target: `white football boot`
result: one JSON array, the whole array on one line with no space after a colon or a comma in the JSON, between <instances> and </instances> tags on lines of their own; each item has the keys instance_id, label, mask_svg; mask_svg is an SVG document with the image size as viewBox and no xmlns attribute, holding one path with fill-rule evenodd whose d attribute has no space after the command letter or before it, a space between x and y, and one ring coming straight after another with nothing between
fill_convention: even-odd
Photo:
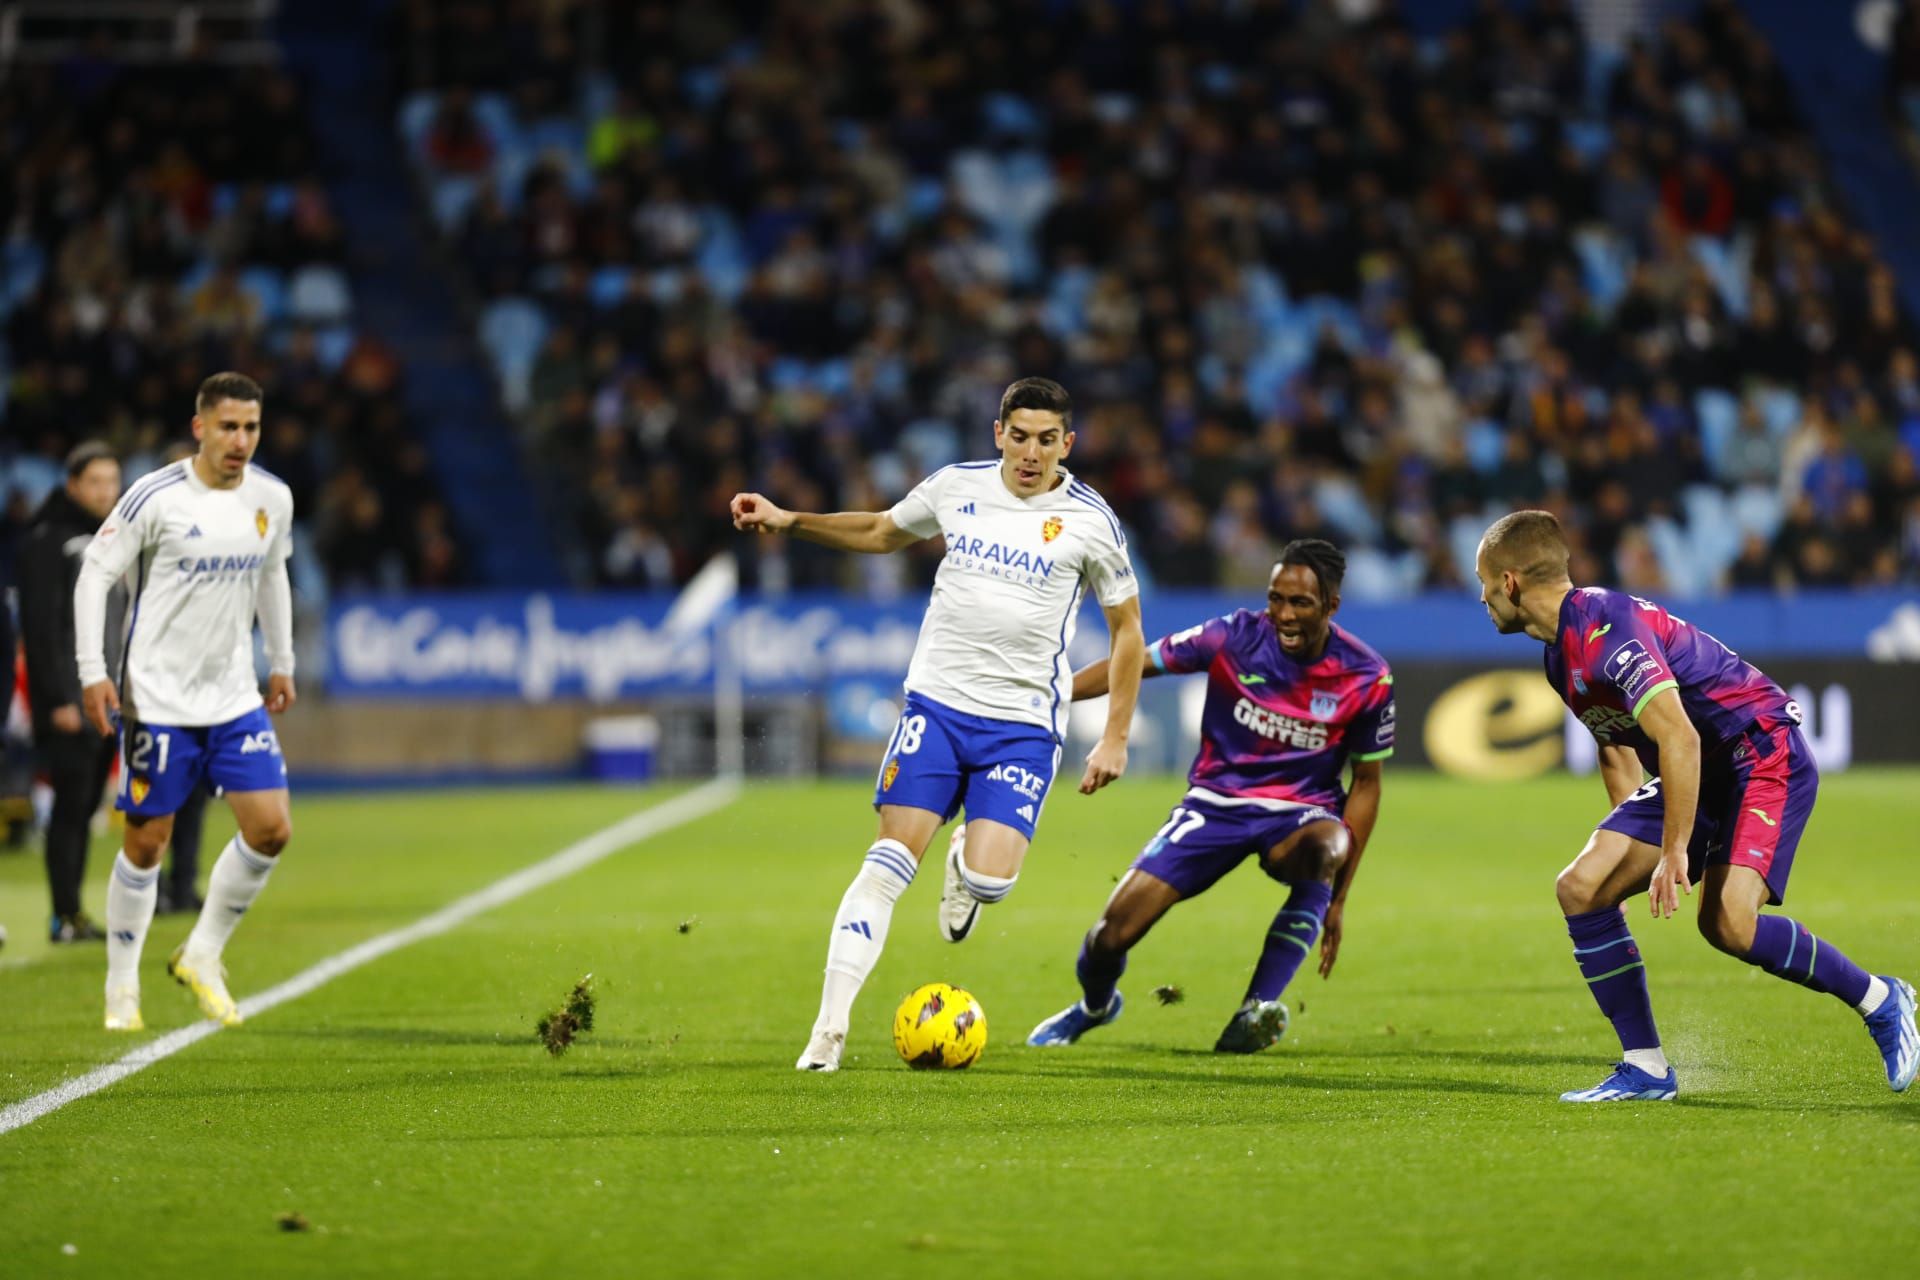
<instances>
[{"instance_id":1,"label":"white football boot","mask_svg":"<svg viewBox=\"0 0 1920 1280\"><path fill-rule=\"evenodd\" d=\"M138 981L107 985L106 990L104 1028L109 1031L140 1031L145 1029L140 1009L140 989Z\"/></svg>"},{"instance_id":2,"label":"white football boot","mask_svg":"<svg viewBox=\"0 0 1920 1280\"><path fill-rule=\"evenodd\" d=\"M938 906L937 920L940 936L948 942L958 943L966 939L974 926L981 904L968 888L962 870L967 827L964 821L954 827L950 840L946 858L943 887Z\"/></svg>"},{"instance_id":3,"label":"white football boot","mask_svg":"<svg viewBox=\"0 0 1920 1280\"><path fill-rule=\"evenodd\" d=\"M845 1033L831 1030L815 1030L796 1064L796 1070L828 1073L838 1071L845 1041Z\"/></svg>"}]
</instances>

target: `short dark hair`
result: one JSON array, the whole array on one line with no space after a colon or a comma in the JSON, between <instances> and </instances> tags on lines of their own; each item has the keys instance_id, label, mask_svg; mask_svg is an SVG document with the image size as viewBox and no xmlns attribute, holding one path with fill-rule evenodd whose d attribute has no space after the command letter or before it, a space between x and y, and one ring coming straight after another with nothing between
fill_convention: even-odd
<instances>
[{"instance_id":1,"label":"short dark hair","mask_svg":"<svg viewBox=\"0 0 1920 1280\"><path fill-rule=\"evenodd\" d=\"M204 380L197 391L195 404L197 413L204 413L224 399L246 402L262 402L264 398L261 386L248 376L237 372L228 371L214 374Z\"/></svg>"},{"instance_id":2,"label":"short dark hair","mask_svg":"<svg viewBox=\"0 0 1920 1280\"><path fill-rule=\"evenodd\" d=\"M1483 539L1483 545L1490 567L1512 571L1526 584L1549 584L1567 580L1570 552L1563 528L1555 514L1544 510L1523 510L1502 517L1489 527Z\"/></svg>"},{"instance_id":3,"label":"short dark hair","mask_svg":"<svg viewBox=\"0 0 1920 1280\"><path fill-rule=\"evenodd\" d=\"M79 478L89 466L98 461L105 460L118 462L118 457L107 443L97 440L88 440L76 445L66 456L64 464L66 479L73 480Z\"/></svg>"},{"instance_id":4,"label":"short dark hair","mask_svg":"<svg viewBox=\"0 0 1920 1280\"><path fill-rule=\"evenodd\" d=\"M1339 594L1346 566L1346 556L1336 545L1323 539L1305 538L1291 541L1284 546L1274 570L1290 566L1302 566L1313 571L1318 581L1323 603L1329 603Z\"/></svg>"},{"instance_id":5,"label":"short dark hair","mask_svg":"<svg viewBox=\"0 0 1920 1280\"><path fill-rule=\"evenodd\" d=\"M1029 409L1053 412L1060 416L1064 427L1070 430L1072 425L1072 402L1069 394L1061 384L1045 377L1025 377L1007 386L1000 403L998 418L1001 423L1006 423L1011 412L1018 409Z\"/></svg>"}]
</instances>

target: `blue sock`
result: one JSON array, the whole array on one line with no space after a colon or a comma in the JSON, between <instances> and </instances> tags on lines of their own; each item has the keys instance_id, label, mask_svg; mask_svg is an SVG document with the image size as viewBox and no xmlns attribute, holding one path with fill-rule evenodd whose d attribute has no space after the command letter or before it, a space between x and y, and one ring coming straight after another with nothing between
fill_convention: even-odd
<instances>
[{"instance_id":1,"label":"blue sock","mask_svg":"<svg viewBox=\"0 0 1920 1280\"><path fill-rule=\"evenodd\" d=\"M1761 915L1756 921L1754 940L1745 959L1773 975L1837 997L1856 1008L1865 999L1871 977L1835 946L1824 943L1803 925L1789 917Z\"/></svg>"},{"instance_id":2,"label":"blue sock","mask_svg":"<svg viewBox=\"0 0 1920 1280\"><path fill-rule=\"evenodd\" d=\"M1246 993L1246 999L1277 1000L1311 952L1320 932L1332 895L1332 887L1319 881L1295 882L1286 903L1273 919Z\"/></svg>"},{"instance_id":3,"label":"blue sock","mask_svg":"<svg viewBox=\"0 0 1920 1280\"><path fill-rule=\"evenodd\" d=\"M1089 946L1094 935L1091 931L1083 941L1076 965L1076 973L1083 990L1083 1002L1086 1009L1096 1014L1105 1011L1111 1002L1119 980L1128 965L1125 951L1107 951Z\"/></svg>"},{"instance_id":4,"label":"blue sock","mask_svg":"<svg viewBox=\"0 0 1920 1280\"><path fill-rule=\"evenodd\" d=\"M1623 910L1617 907L1568 916L1566 921L1576 960L1600 1009L1612 1023L1624 1051L1659 1048L1660 1042L1653 1016L1642 958L1627 926Z\"/></svg>"}]
</instances>

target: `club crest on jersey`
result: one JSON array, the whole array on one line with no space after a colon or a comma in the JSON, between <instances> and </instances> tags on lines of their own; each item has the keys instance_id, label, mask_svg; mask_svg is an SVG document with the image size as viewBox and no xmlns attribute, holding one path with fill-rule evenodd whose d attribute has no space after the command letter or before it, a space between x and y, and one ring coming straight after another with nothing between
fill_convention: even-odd
<instances>
[{"instance_id":1,"label":"club crest on jersey","mask_svg":"<svg viewBox=\"0 0 1920 1280\"><path fill-rule=\"evenodd\" d=\"M263 540L269 530L269 517L263 507L256 510L255 525L259 535Z\"/></svg>"},{"instance_id":2,"label":"club crest on jersey","mask_svg":"<svg viewBox=\"0 0 1920 1280\"><path fill-rule=\"evenodd\" d=\"M1063 522L1059 516L1050 516L1043 522L1042 531L1043 542L1050 543L1058 537L1063 529Z\"/></svg>"},{"instance_id":3,"label":"club crest on jersey","mask_svg":"<svg viewBox=\"0 0 1920 1280\"><path fill-rule=\"evenodd\" d=\"M130 780L129 789L132 800L135 805L143 804L151 790L151 784L146 778L135 777Z\"/></svg>"},{"instance_id":4,"label":"club crest on jersey","mask_svg":"<svg viewBox=\"0 0 1920 1280\"><path fill-rule=\"evenodd\" d=\"M1312 718L1322 721L1330 721L1337 712L1339 700L1337 695L1327 692L1314 692L1310 698L1309 713Z\"/></svg>"},{"instance_id":5,"label":"club crest on jersey","mask_svg":"<svg viewBox=\"0 0 1920 1280\"><path fill-rule=\"evenodd\" d=\"M890 790L899 772L899 765L896 759L889 759L885 765L882 773L881 788L884 792Z\"/></svg>"}]
</instances>

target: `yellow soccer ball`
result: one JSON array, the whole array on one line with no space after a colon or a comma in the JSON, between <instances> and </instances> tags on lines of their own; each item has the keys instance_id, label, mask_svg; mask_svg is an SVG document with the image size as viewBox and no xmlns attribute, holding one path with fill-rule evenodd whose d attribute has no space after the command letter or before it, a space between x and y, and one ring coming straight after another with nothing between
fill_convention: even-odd
<instances>
[{"instance_id":1,"label":"yellow soccer ball","mask_svg":"<svg viewBox=\"0 0 1920 1280\"><path fill-rule=\"evenodd\" d=\"M983 1007L969 991L946 983L936 982L919 987L903 1000L894 1016L893 1041L902 1059L915 1069L959 1069L971 1066L981 1055L987 1042L987 1023Z\"/></svg>"}]
</instances>

